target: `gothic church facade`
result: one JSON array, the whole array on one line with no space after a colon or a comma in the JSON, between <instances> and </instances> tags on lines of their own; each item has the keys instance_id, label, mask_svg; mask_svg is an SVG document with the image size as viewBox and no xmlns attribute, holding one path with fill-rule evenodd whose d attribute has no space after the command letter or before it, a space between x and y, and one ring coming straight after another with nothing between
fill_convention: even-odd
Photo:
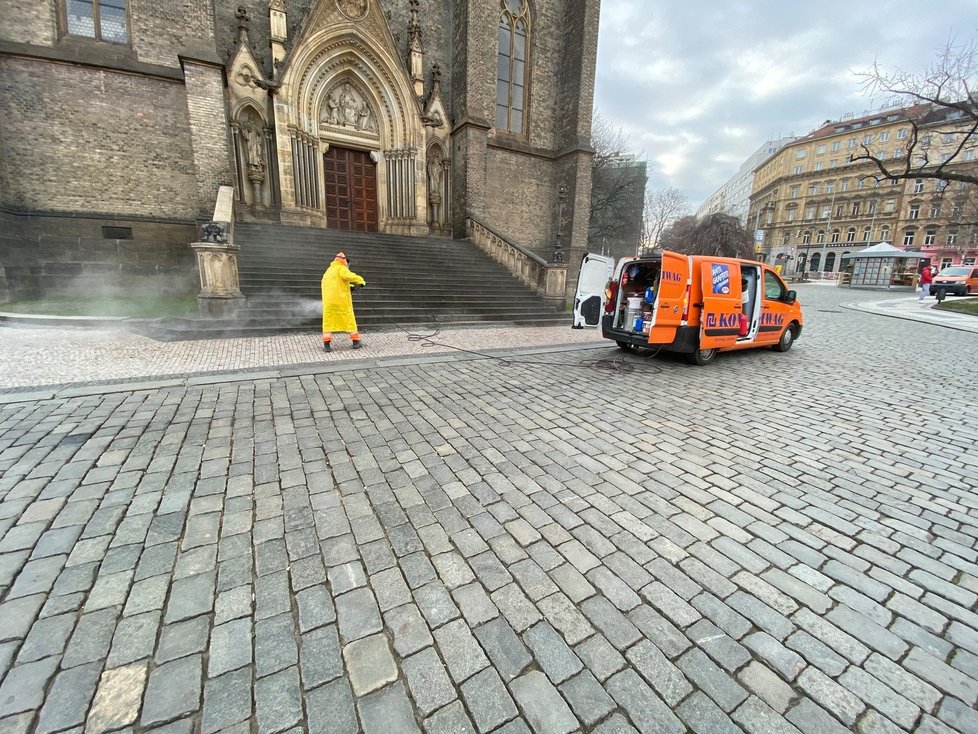
<instances>
[{"instance_id":1,"label":"gothic church facade","mask_svg":"<svg viewBox=\"0 0 978 734\"><path fill-rule=\"evenodd\" d=\"M84 278L185 273L200 223L210 218L219 185L234 185L238 218L330 228L421 235L464 236L467 221L476 221L546 258L560 231L573 263L586 244L590 193L590 132L599 0L39 0L0 0L0 267L0 289L46 291ZM558 190L566 192L558 225Z\"/></svg>"}]
</instances>

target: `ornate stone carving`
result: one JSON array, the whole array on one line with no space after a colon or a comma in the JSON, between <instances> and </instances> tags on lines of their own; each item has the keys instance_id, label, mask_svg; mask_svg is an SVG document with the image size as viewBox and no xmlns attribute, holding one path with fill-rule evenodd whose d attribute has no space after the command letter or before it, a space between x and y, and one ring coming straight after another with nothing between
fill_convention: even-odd
<instances>
[{"instance_id":1,"label":"ornate stone carving","mask_svg":"<svg viewBox=\"0 0 978 734\"><path fill-rule=\"evenodd\" d=\"M377 133L377 124L372 108L359 91L350 82L343 82L327 94L324 107L324 111L320 120L321 124L350 128L364 132Z\"/></svg>"},{"instance_id":2,"label":"ornate stone carving","mask_svg":"<svg viewBox=\"0 0 978 734\"><path fill-rule=\"evenodd\" d=\"M341 13L350 19L356 21L361 20L366 16L368 8L368 0L336 0L336 4Z\"/></svg>"}]
</instances>

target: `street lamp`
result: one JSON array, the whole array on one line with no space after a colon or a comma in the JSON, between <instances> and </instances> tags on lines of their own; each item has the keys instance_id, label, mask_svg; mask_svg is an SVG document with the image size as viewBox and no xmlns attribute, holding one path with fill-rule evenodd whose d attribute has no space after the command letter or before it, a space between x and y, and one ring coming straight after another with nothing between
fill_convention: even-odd
<instances>
[{"instance_id":1,"label":"street lamp","mask_svg":"<svg viewBox=\"0 0 978 734\"><path fill-rule=\"evenodd\" d=\"M566 189L562 184L558 190L558 216L555 246L552 259L553 263L560 263L564 262L564 256L562 251L561 234L563 219L563 211L566 194Z\"/></svg>"}]
</instances>

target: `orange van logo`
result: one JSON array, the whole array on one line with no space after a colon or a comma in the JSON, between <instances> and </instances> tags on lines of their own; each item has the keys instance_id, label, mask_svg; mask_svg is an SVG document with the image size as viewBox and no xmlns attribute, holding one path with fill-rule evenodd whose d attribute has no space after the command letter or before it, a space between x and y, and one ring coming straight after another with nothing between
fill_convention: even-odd
<instances>
[{"instance_id":1,"label":"orange van logo","mask_svg":"<svg viewBox=\"0 0 978 734\"><path fill-rule=\"evenodd\" d=\"M729 313L715 313L711 312L706 314L706 328L725 328L734 327L739 328L739 314Z\"/></svg>"},{"instance_id":2,"label":"orange van logo","mask_svg":"<svg viewBox=\"0 0 978 734\"><path fill-rule=\"evenodd\" d=\"M785 318L784 314L780 313L764 312L766 313L762 313L760 322L762 326L782 326Z\"/></svg>"}]
</instances>

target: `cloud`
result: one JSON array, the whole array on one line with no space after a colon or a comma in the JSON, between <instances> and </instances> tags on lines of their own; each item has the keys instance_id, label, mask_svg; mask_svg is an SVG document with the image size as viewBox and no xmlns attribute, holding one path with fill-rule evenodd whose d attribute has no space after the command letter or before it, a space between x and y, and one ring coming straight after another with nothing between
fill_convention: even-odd
<instances>
[{"instance_id":1,"label":"cloud","mask_svg":"<svg viewBox=\"0 0 978 734\"><path fill-rule=\"evenodd\" d=\"M824 0L816 4L787 3L780 0L750 0L721 4L711 0L652 3L647 0L602 0L595 94L597 111L629 136L631 144L650 161L650 187L675 187L685 191L695 207L736 172L742 162L767 140L789 134L804 135L828 119L837 119L847 112L861 113L892 101L866 97L858 72L866 70L875 60L885 69L923 70L954 33L961 39L960 19L974 16L973 0L947 0L936 7L896 0L878 0L871 4L840 0Z\"/></svg>"}]
</instances>

